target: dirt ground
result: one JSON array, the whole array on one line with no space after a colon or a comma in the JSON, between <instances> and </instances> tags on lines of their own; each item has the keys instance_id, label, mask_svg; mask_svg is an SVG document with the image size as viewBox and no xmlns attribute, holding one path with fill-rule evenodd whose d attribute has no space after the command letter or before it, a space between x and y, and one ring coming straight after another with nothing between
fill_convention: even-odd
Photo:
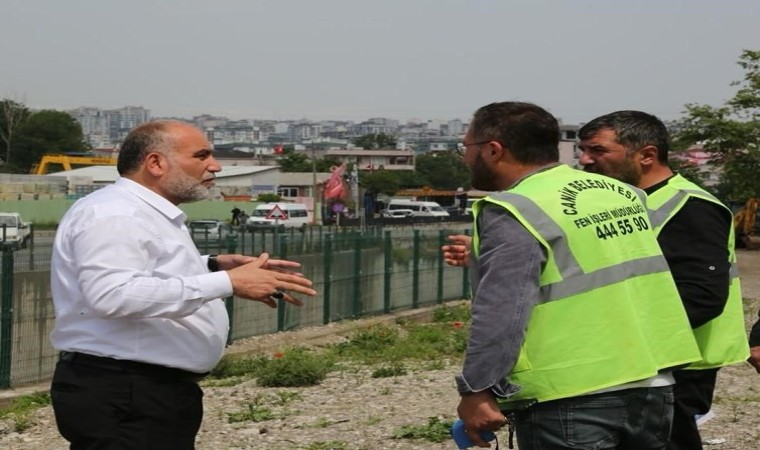
<instances>
[{"instance_id":1,"label":"dirt ground","mask_svg":"<svg viewBox=\"0 0 760 450\"><path fill-rule=\"evenodd\" d=\"M380 449L454 449L454 442L432 443L420 440L393 439L394 430L405 425L425 425L432 416L448 421L454 419L458 398L452 379L460 367L454 362L441 370L413 371L402 377L373 379L369 368L333 373L319 386L294 389L261 388L251 381L228 387L205 386L205 417L197 441L197 450L304 449L308 450L347 449L373 450ZM713 411L716 416L701 426L705 448L720 450L757 450L760 446L760 376L748 364L744 363L720 370ZM341 339L343 335L368 321L356 321L237 341L228 351L236 352L274 353L280 349L297 344L318 345ZM0 420L0 448L19 450L42 450L67 448L67 444L57 433L51 407L37 410L32 419L34 425L20 433L14 431L11 420ZM738 256L749 325L755 319L760 300L760 251L740 251ZM278 417L267 421L230 423L227 416L231 413L244 411L251 404L270 406ZM506 433L500 432L500 448L506 448ZM292 396L290 403L281 401Z\"/></svg>"}]
</instances>

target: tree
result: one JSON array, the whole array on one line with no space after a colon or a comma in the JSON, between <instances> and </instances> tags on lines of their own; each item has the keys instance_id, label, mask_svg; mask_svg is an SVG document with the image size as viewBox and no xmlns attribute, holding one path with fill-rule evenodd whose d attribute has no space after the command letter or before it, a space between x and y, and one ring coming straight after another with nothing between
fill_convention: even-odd
<instances>
[{"instance_id":1,"label":"tree","mask_svg":"<svg viewBox=\"0 0 760 450\"><path fill-rule=\"evenodd\" d=\"M416 158L416 172L429 181L430 187L443 190L453 190L459 187L470 187L470 171L461 159L453 152L432 152L427 154L421 155Z\"/></svg>"},{"instance_id":2,"label":"tree","mask_svg":"<svg viewBox=\"0 0 760 450\"><path fill-rule=\"evenodd\" d=\"M679 130L674 137L675 144L682 147L696 143L701 143L706 151L714 155L716 161L723 169L722 181L718 191L724 194L723 201L740 201L760 195L760 177L756 176L760 168L760 50L744 50L739 59L738 64L745 72L743 80L731 83L739 88L735 95L722 106L716 107L706 105L686 104L686 115L676 125Z\"/></svg>"},{"instance_id":3,"label":"tree","mask_svg":"<svg viewBox=\"0 0 760 450\"><path fill-rule=\"evenodd\" d=\"M406 170L402 171L397 171L393 172L398 176L400 182L400 186L404 188L420 188L424 186L430 186L430 183L426 176L416 171L409 171Z\"/></svg>"},{"instance_id":4,"label":"tree","mask_svg":"<svg viewBox=\"0 0 760 450\"><path fill-rule=\"evenodd\" d=\"M698 165L683 159L669 158L668 165L673 171L678 173L703 188L716 195L716 191L704 183L707 179L707 174L701 171Z\"/></svg>"},{"instance_id":5,"label":"tree","mask_svg":"<svg viewBox=\"0 0 760 450\"><path fill-rule=\"evenodd\" d=\"M386 133L374 133L372 134L368 134L357 138L353 141L354 145L370 150L385 149L396 149L396 140L394 136Z\"/></svg>"},{"instance_id":6,"label":"tree","mask_svg":"<svg viewBox=\"0 0 760 450\"><path fill-rule=\"evenodd\" d=\"M398 175L392 171L382 169L373 171L365 172L363 171L359 173L359 183L365 190L385 195L392 196L396 194L400 187L400 181Z\"/></svg>"},{"instance_id":7,"label":"tree","mask_svg":"<svg viewBox=\"0 0 760 450\"><path fill-rule=\"evenodd\" d=\"M267 203L278 202L281 200L281 196L277 194L271 193L262 193L257 195L257 201Z\"/></svg>"},{"instance_id":8,"label":"tree","mask_svg":"<svg viewBox=\"0 0 760 450\"><path fill-rule=\"evenodd\" d=\"M28 173L33 164L37 163L41 156L45 154L80 153L90 151L90 146L86 142L80 124L71 116L65 112L52 110L43 110L32 114L17 129L14 148L14 158L12 166L17 172Z\"/></svg>"},{"instance_id":9,"label":"tree","mask_svg":"<svg viewBox=\"0 0 760 450\"><path fill-rule=\"evenodd\" d=\"M322 159L317 159L315 164L317 172L330 172L331 168L340 166L341 162L337 159L327 158L320 158Z\"/></svg>"},{"instance_id":10,"label":"tree","mask_svg":"<svg viewBox=\"0 0 760 450\"><path fill-rule=\"evenodd\" d=\"M29 117L30 113L28 109L22 104L6 98L0 101L0 140L2 140L2 147L0 147L0 157L7 167L11 167L12 146L15 134L19 126Z\"/></svg>"},{"instance_id":11,"label":"tree","mask_svg":"<svg viewBox=\"0 0 760 450\"><path fill-rule=\"evenodd\" d=\"M277 160L281 168L282 172L312 172L312 165L310 160L306 154L287 149L284 150L285 154Z\"/></svg>"}]
</instances>

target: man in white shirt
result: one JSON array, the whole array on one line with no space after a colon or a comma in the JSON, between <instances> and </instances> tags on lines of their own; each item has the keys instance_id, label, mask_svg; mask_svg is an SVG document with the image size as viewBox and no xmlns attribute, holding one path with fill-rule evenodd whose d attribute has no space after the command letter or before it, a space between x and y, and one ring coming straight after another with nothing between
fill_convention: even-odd
<instances>
[{"instance_id":1,"label":"man in white shirt","mask_svg":"<svg viewBox=\"0 0 760 450\"><path fill-rule=\"evenodd\" d=\"M51 284L57 319L50 340L62 353L52 381L51 396L59 431L71 444L71 449L192 449L203 416L202 393L196 382L220 360L230 325L222 298L233 295L276 307L277 299L298 305L302 302L290 294L315 295L311 281L290 270L300 266L295 262L269 259L266 253L257 258L240 255L200 256L184 224L186 216L176 205L206 198L216 175L221 169L203 132L190 125L173 121L154 121L139 126L130 132L121 148L117 168L121 177L114 184L89 195L72 206L59 225L54 244Z\"/></svg>"}]
</instances>

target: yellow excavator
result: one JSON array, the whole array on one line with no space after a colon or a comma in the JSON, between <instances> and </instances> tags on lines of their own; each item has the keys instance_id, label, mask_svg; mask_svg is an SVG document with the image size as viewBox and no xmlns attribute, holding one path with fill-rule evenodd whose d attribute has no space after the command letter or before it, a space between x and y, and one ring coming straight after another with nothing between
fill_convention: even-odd
<instances>
[{"instance_id":1,"label":"yellow excavator","mask_svg":"<svg viewBox=\"0 0 760 450\"><path fill-rule=\"evenodd\" d=\"M118 159L109 157L87 156L82 156L59 154L48 154L42 156L39 162L33 165L30 171L31 174L42 175L48 173L48 169L51 164L57 164L62 166L65 171L72 170L73 165L116 165Z\"/></svg>"},{"instance_id":2,"label":"yellow excavator","mask_svg":"<svg viewBox=\"0 0 760 450\"><path fill-rule=\"evenodd\" d=\"M760 248L760 243L754 235L757 216L757 210L760 200L756 198L749 198L746 202L744 207L735 213L734 220L735 233L738 246L743 243L746 249L756 249Z\"/></svg>"}]
</instances>

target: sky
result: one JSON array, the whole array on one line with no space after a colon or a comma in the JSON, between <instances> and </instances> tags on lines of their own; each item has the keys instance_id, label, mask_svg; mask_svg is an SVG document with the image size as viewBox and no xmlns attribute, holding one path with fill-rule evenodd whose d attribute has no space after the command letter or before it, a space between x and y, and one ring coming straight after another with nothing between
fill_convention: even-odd
<instances>
[{"instance_id":1,"label":"sky","mask_svg":"<svg viewBox=\"0 0 760 450\"><path fill-rule=\"evenodd\" d=\"M495 101L518 100L540 104L567 124L577 124L618 109L641 109L667 120L680 118L686 103L720 105L737 91L730 84L744 75L736 63L743 49L760 49L760 0L293 0L2 0L0 7L0 96L20 101L32 108L69 109L86 106L110 109L131 105L149 108L154 117L189 117L206 113L240 119L365 120L376 116L401 120L468 120L478 107Z\"/></svg>"}]
</instances>

